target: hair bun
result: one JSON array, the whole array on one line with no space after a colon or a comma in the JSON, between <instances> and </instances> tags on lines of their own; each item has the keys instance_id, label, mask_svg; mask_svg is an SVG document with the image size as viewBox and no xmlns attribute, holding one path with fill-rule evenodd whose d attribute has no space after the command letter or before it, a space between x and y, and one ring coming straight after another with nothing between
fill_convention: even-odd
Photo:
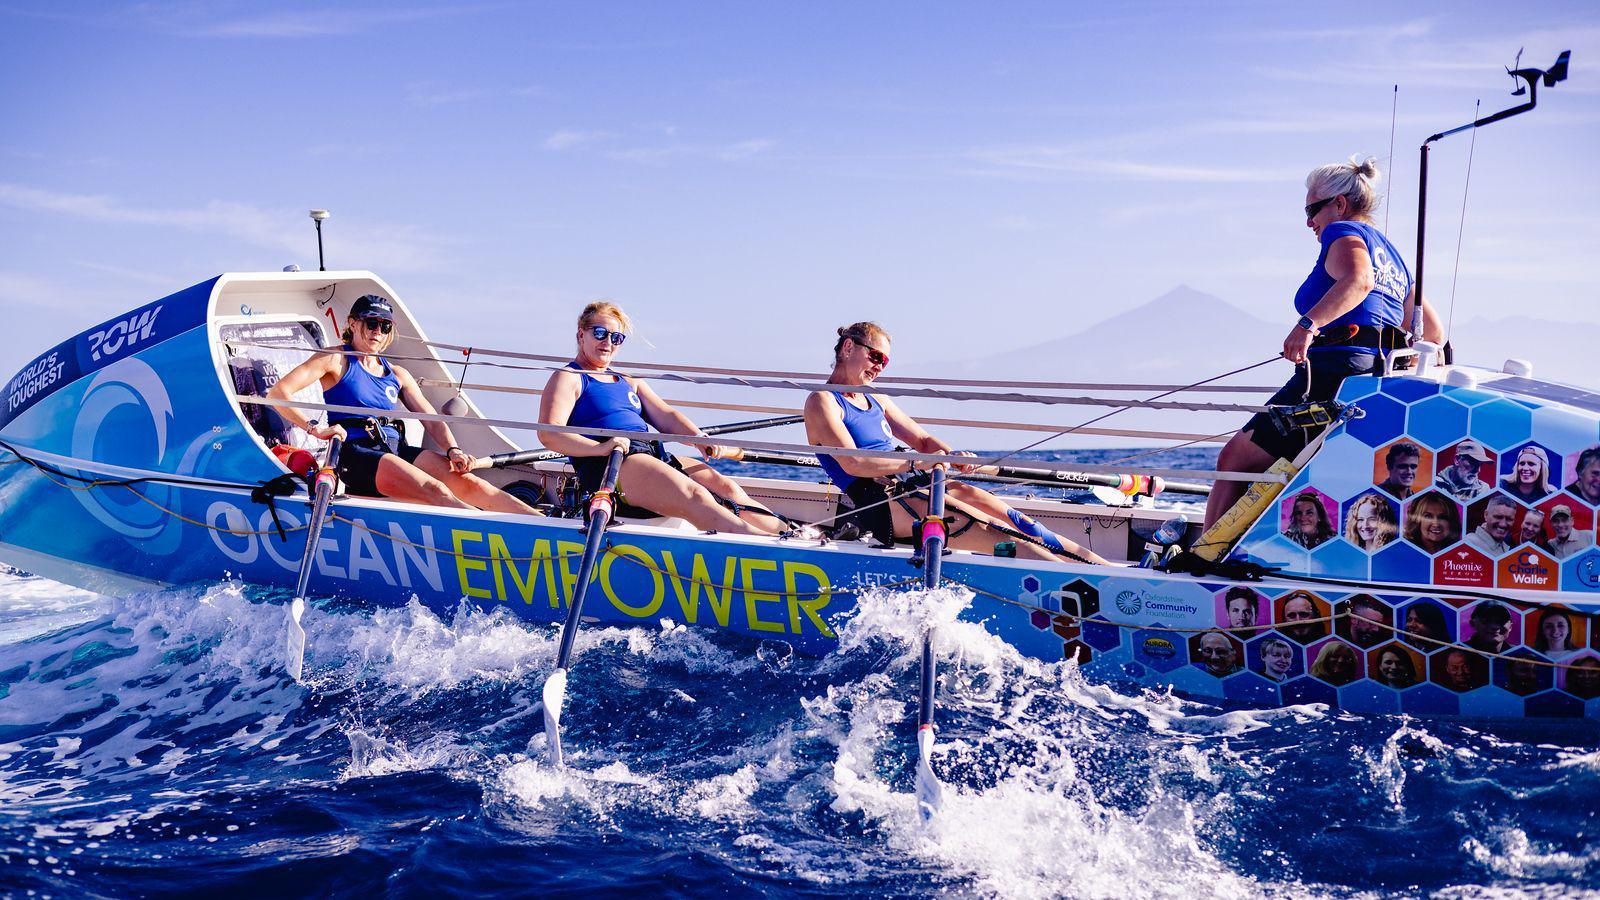
<instances>
[{"instance_id":1,"label":"hair bun","mask_svg":"<svg viewBox=\"0 0 1600 900\"><path fill-rule=\"evenodd\" d=\"M1370 180L1376 180L1380 174L1377 157L1368 156L1363 159L1360 153L1350 156L1350 162L1351 168L1357 176L1366 178Z\"/></svg>"}]
</instances>

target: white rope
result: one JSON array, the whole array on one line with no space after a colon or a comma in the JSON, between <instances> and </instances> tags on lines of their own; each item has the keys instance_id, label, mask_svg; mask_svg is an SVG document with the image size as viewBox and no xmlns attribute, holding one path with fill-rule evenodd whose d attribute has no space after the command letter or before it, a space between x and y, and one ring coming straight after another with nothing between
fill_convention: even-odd
<instances>
[{"instance_id":1,"label":"white rope","mask_svg":"<svg viewBox=\"0 0 1600 900\"><path fill-rule=\"evenodd\" d=\"M1188 391L1208 393L1237 393L1272 394L1281 386L1228 385L1194 387L1165 384L1027 381L900 376L881 376L874 380L874 385L892 384L1011 388L1028 388L1048 390L1101 390L1125 392L1166 391ZM618 361L613 366L631 369L778 378L827 379L827 373L772 370L753 370L640 361ZM428 341L417 341L425 346L469 355L480 354L564 365L572 357L480 348Z\"/></svg>"},{"instance_id":2,"label":"white rope","mask_svg":"<svg viewBox=\"0 0 1600 900\"><path fill-rule=\"evenodd\" d=\"M1080 428L1074 433L1101 436L1125 437L1154 440L1178 440L1199 443L1224 443L1231 432L1221 436L1203 434L1131 429L1095 428ZM930 417L918 415L918 423L954 427L969 427L978 429L1059 433L1071 426L1059 425ZM784 415L800 415L802 410L782 407L663 398L670 405L699 409ZM420 385L455 389L537 396L544 394L543 389L471 383L459 384L454 380L422 378L417 380Z\"/></svg>"},{"instance_id":3,"label":"white rope","mask_svg":"<svg viewBox=\"0 0 1600 900\"><path fill-rule=\"evenodd\" d=\"M655 432L632 432L590 427L561 426L527 421L469 417L405 410L377 411L366 408L248 396L236 396L239 402L273 407L310 409L356 417L379 415L394 418L513 429L584 436L622 437L639 440L660 440L692 445L713 445L873 459L918 460L933 463L947 463L959 466L972 465L981 461L970 456L826 447L812 445ZM1282 475L1178 469L1139 468L1135 471L1166 478L1285 483L1287 479ZM1028 459L1028 467L1056 471L1125 474L1126 468L1078 463L1045 461Z\"/></svg>"}]
</instances>

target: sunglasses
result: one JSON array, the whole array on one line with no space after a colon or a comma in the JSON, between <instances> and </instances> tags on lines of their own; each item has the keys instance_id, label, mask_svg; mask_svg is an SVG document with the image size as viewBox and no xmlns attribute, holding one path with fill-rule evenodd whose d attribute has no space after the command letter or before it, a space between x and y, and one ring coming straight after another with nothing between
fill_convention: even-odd
<instances>
[{"instance_id":1,"label":"sunglasses","mask_svg":"<svg viewBox=\"0 0 1600 900\"><path fill-rule=\"evenodd\" d=\"M1304 208L1305 214L1308 219L1315 216L1319 211L1336 199L1337 195L1334 197L1328 197L1305 206Z\"/></svg>"},{"instance_id":2,"label":"sunglasses","mask_svg":"<svg viewBox=\"0 0 1600 900\"><path fill-rule=\"evenodd\" d=\"M603 326L595 325L590 328L590 332L596 341L604 342L608 340L612 346L619 346L623 344L627 337L626 333L611 330Z\"/></svg>"},{"instance_id":3,"label":"sunglasses","mask_svg":"<svg viewBox=\"0 0 1600 900\"><path fill-rule=\"evenodd\" d=\"M866 351L869 361L878 367L883 368L887 367L889 360L888 355L859 341L851 337L851 341Z\"/></svg>"},{"instance_id":4,"label":"sunglasses","mask_svg":"<svg viewBox=\"0 0 1600 900\"><path fill-rule=\"evenodd\" d=\"M363 327L369 331L377 331L387 335L392 333L393 329L393 323L391 320L376 318L365 318L360 320Z\"/></svg>"}]
</instances>

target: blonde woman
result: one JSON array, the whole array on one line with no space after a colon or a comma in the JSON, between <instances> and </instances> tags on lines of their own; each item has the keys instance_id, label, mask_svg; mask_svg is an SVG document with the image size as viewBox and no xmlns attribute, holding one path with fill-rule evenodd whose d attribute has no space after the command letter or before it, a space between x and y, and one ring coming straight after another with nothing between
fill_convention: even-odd
<instances>
[{"instance_id":1,"label":"blonde woman","mask_svg":"<svg viewBox=\"0 0 1600 900\"><path fill-rule=\"evenodd\" d=\"M1319 166L1305 179L1305 223L1321 245L1314 268L1295 294L1293 305L1299 318L1283 340L1282 356L1298 367L1294 376L1268 402L1269 406L1333 399L1344 378L1376 372L1386 354L1407 345L1416 302L1412 278L1398 250L1377 227L1373 215L1379 203L1377 160L1352 157L1349 162ZM1281 433L1265 412L1254 416L1222 449L1217 464L1220 471L1263 472L1279 458L1293 460L1316 433L1308 428ZM1204 524L1209 528L1246 490L1243 482L1217 481L1208 499ZM1424 303L1424 338L1442 343L1443 330L1431 306Z\"/></svg>"},{"instance_id":2,"label":"blonde woman","mask_svg":"<svg viewBox=\"0 0 1600 900\"><path fill-rule=\"evenodd\" d=\"M1503 491L1526 503L1536 503L1552 491L1549 478L1550 466L1546 451L1535 445L1528 445L1519 450L1513 464L1512 471L1501 480L1500 486Z\"/></svg>"},{"instance_id":3,"label":"blonde woman","mask_svg":"<svg viewBox=\"0 0 1600 900\"><path fill-rule=\"evenodd\" d=\"M1366 552L1372 552L1385 546L1398 537L1399 528L1393 508L1388 501L1376 492L1368 492L1355 501L1348 513L1344 536L1349 543Z\"/></svg>"},{"instance_id":4,"label":"blonde woman","mask_svg":"<svg viewBox=\"0 0 1600 900\"><path fill-rule=\"evenodd\" d=\"M541 432L540 438L545 447L568 456L585 492L599 488L611 450L620 449L626 453L616 487L629 505L659 514L681 518L699 529L751 535L775 535L784 530L782 524L731 480L702 461L684 461L667 452L660 441ZM546 424L601 428L615 431L672 433L691 438L702 435L691 420L659 397L648 384L613 371L609 366L633 326L619 306L603 301L589 304L579 316L574 359L550 377L541 398L540 421ZM723 447L687 440L710 459L733 455Z\"/></svg>"}]
</instances>

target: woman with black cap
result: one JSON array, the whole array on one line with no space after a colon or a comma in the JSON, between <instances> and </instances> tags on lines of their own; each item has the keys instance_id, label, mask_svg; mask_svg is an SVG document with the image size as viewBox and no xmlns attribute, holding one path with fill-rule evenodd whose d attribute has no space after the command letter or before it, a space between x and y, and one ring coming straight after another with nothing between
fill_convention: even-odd
<instances>
[{"instance_id":1,"label":"woman with black cap","mask_svg":"<svg viewBox=\"0 0 1600 900\"><path fill-rule=\"evenodd\" d=\"M458 447L447 423L427 420L422 425L438 445L449 448L444 454L404 445L397 426L384 415L402 405L413 412L435 413L411 374L379 354L393 341L394 315L390 300L370 293L357 299L350 310L341 353L319 353L281 378L268 392L270 398L287 400L314 382L320 382L326 404L371 410L371 417L333 415L327 425L316 424L294 407L277 407L280 416L313 436L327 440L337 436L345 441L339 460L339 474L348 493L451 507L533 514L534 509L470 473L474 459Z\"/></svg>"}]
</instances>

